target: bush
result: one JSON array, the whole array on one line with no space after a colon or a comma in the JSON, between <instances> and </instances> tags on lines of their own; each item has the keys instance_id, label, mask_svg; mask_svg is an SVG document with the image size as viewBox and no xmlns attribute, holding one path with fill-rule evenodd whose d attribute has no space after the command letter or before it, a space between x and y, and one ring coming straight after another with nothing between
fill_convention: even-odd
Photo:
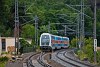
<instances>
[{"instance_id":1,"label":"bush","mask_svg":"<svg viewBox=\"0 0 100 67\"><path fill-rule=\"evenodd\" d=\"M24 39L20 39L20 43L21 47L20 47L19 51L22 55L23 51L23 47L24 48L32 46Z\"/></svg>"},{"instance_id":2,"label":"bush","mask_svg":"<svg viewBox=\"0 0 100 67\"><path fill-rule=\"evenodd\" d=\"M81 48L83 49L78 51L78 55L81 60L83 60L83 58L88 58L89 61L93 63L94 59L93 51L94 53L93 48L93 39L92 38L86 39L85 37L85 43L83 47Z\"/></svg>"},{"instance_id":3,"label":"bush","mask_svg":"<svg viewBox=\"0 0 100 67\"><path fill-rule=\"evenodd\" d=\"M78 39L74 38L71 40L71 45L69 46L73 48L74 47L76 47L76 44L77 40Z\"/></svg>"},{"instance_id":4,"label":"bush","mask_svg":"<svg viewBox=\"0 0 100 67\"><path fill-rule=\"evenodd\" d=\"M85 60L83 59L87 57L87 55L81 50L79 50L77 53L80 60Z\"/></svg>"},{"instance_id":5,"label":"bush","mask_svg":"<svg viewBox=\"0 0 100 67\"><path fill-rule=\"evenodd\" d=\"M27 47L31 45L24 39L20 39L21 48L22 47Z\"/></svg>"},{"instance_id":6,"label":"bush","mask_svg":"<svg viewBox=\"0 0 100 67\"><path fill-rule=\"evenodd\" d=\"M100 66L100 51L97 51L97 62Z\"/></svg>"},{"instance_id":7,"label":"bush","mask_svg":"<svg viewBox=\"0 0 100 67\"><path fill-rule=\"evenodd\" d=\"M93 57L93 46L91 44L87 44L87 45L83 47L84 54L85 53L86 53L88 58L90 62L93 62L94 58Z\"/></svg>"},{"instance_id":8,"label":"bush","mask_svg":"<svg viewBox=\"0 0 100 67\"><path fill-rule=\"evenodd\" d=\"M8 52L3 52L0 54L8 54Z\"/></svg>"},{"instance_id":9,"label":"bush","mask_svg":"<svg viewBox=\"0 0 100 67\"><path fill-rule=\"evenodd\" d=\"M9 58L7 57L0 57L0 62L4 62L9 60Z\"/></svg>"}]
</instances>

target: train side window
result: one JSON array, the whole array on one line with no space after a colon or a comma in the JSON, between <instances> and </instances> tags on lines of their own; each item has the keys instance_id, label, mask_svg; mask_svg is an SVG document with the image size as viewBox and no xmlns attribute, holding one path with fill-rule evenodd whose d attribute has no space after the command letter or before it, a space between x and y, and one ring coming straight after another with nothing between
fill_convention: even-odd
<instances>
[{"instance_id":1,"label":"train side window","mask_svg":"<svg viewBox=\"0 0 100 67\"><path fill-rule=\"evenodd\" d=\"M66 41L66 37L64 40Z\"/></svg>"},{"instance_id":2,"label":"train side window","mask_svg":"<svg viewBox=\"0 0 100 67\"><path fill-rule=\"evenodd\" d=\"M63 40L68 41L68 38L64 38Z\"/></svg>"},{"instance_id":3,"label":"train side window","mask_svg":"<svg viewBox=\"0 0 100 67\"><path fill-rule=\"evenodd\" d=\"M51 39L55 40L55 37L53 36L51 36Z\"/></svg>"},{"instance_id":4,"label":"train side window","mask_svg":"<svg viewBox=\"0 0 100 67\"><path fill-rule=\"evenodd\" d=\"M59 38L58 36L58 40L61 40L60 36Z\"/></svg>"}]
</instances>

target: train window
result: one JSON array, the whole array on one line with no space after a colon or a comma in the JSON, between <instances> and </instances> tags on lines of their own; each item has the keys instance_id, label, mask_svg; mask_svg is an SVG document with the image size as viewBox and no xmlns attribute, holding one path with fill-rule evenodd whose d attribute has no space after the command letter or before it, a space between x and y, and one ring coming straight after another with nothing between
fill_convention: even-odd
<instances>
[{"instance_id":1,"label":"train window","mask_svg":"<svg viewBox=\"0 0 100 67\"><path fill-rule=\"evenodd\" d=\"M64 38L62 39L67 41L68 39L69 38Z\"/></svg>"},{"instance_id":2,"label":"train window","mask_svg":"<svg viewBox=\"0 0 100 67\"><path fill-rule=\"evenodd\" d=\"M50 40L49 35L43 35L41 38L41 45L49 45Z\"/></svg>"},{"instance_id":3,"label":"train window","mask_svg":"<svg viewBox=\"0 0 100 67\"><path fill-rule=\"evenodd\" d=\"M55 40L55 37L53 36L51 36L51 39Z\"/></svg>"},{"instance_id":4,"label":"train window","mask_svg":"<svg viewBox=\"0 0 100 67\"><path fill-rule=\"evenodd\" d=\"M48 39L49 39L49 35L43 35L42 38L45 39L43 38Z\"/></svg>"},{"instance_id":5,"label":"train window","mask_svg":"<svg viewBox=\"0 0 100 67\"><path fill-rule=\"evenodd\" d=\"M59 38L58 36L58 40L61 40L60 36Z\"/></svg>"}]
</instances>

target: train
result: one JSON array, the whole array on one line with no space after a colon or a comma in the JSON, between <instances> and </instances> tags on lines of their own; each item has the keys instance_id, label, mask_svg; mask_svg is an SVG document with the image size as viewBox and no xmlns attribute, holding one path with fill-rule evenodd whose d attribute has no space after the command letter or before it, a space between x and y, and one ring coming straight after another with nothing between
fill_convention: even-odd
<instances>
[{"instance_id":1,"label":"train","mask_svg":"<svg viewBox=\"0 0 100 67\"><path fill-rule=\"evenodd\" d=\"M68 37L64 37L50 34L51 33L42 33L40 37L40 49L43 50L52 50L57 49L68 48L69 46L69 38Z\"/></svg>"}]
</instances>

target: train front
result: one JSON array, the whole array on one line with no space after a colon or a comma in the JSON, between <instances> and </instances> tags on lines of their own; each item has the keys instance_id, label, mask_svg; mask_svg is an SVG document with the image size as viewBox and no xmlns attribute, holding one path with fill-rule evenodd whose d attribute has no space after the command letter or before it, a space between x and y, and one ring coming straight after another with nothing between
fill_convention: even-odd
<instances>
[{"instance_id":1,"label":"train front","mask_svg":"<svg viewBox=\"0 0 100 67\"><path fill-rule=\"evenodd\" d=\"M47 33L43 33L40 38L40 46L41 50L51 50L50 41L50 35Z\"/></svg>"}]
</instances>

